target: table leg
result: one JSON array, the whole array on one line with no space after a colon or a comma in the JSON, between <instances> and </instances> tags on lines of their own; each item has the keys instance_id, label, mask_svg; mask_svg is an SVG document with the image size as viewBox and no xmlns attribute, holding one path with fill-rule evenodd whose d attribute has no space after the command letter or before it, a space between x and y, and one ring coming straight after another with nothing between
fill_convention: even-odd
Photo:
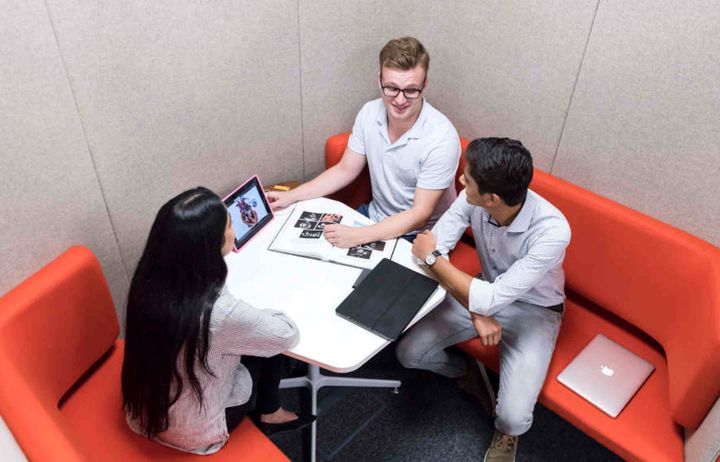
<instances>
[{"instance_id":1,"label":"table leg","mask_svg":"<svg viewBox=\"0 0 720 462\"><path fill-rule=\"evenodd\" d=\"M320 375L319 366L309 365L308 372L308 379L311 389L311 413L317 416L318 392L322 385L318 383L318 378ZM310 449L311 453L311 462L316 462L317 446L317 418L311 425L310 433L311 433Z\"/></svg>"},{"instance_id":2,"label":"table leg","mask_svg":"<svg viewBox=\"0 0 720 462\"><path fill-rule=\"evenodd\" d=\"M283 379L280 384L280 388L294 388L304 386L310 388L311 396L311 413L317 416L317 398L319 390L323 387L328 386L351 387L375 387L392 388L397 393L402 381L396 380L376 379L334 376L325 376L320 371L320 367L312 364L308 364L308 374L304 377L298 377ZM317 424L317 420L311 424L311 440L310 444L311 456L311 462L316 462Z\"/></svg>"}]
</instances>

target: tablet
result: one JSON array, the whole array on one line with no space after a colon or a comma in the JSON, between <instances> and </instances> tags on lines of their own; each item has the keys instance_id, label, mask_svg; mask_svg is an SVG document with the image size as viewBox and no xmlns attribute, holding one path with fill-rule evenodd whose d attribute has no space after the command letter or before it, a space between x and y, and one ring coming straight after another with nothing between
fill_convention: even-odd
<instances>
[{"instance_id":1,"label":"tablet","mask_svg":"<svg viewBox=\"0 0 720 462\"><path fill-rule=\"evenodd\" d=\"M273 213L258 177L254 175L222 200L229 212L236 237L234 244L233 251L237 252L266 226L273 218Z\"/></svg>"}]
</instances>

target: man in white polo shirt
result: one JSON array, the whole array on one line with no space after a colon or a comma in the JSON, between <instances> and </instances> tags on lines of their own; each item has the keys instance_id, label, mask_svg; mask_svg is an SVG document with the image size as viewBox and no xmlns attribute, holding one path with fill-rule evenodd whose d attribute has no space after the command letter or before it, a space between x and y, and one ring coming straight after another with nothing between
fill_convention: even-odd
<instances>
[{"instance_id":1,"label":"man in white polo shirt","mask_svg":"<svg viewBox=\"0 0 720 462\"><path fill-rule=\"evenodd\" d=\"M372 184L372 201L357 209L378 223L368 227L353 227L337 224L324 226L325 237L332 245L345 248L379 240L403 236L411 240L418 232L431 227L456 198L454 181L460 155L459 137L452 123L422 97L427 85L429 55L421 43L411 36L389 41L380 52L379 86L383 97L365 104L358 114L346 149L340 162L309 182L287 192L269 192L268 197L274 210L282 209L297 201L328 195L342 189L358 177L367 163Z\"/></svg>"}]
</instances>

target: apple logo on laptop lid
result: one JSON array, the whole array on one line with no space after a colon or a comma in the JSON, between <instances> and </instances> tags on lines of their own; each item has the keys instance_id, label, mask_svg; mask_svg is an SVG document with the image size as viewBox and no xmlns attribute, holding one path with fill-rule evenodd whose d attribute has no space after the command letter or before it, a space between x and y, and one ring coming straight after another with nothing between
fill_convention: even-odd
<instances>
[{"instance_id":1,"label":"apple logo on laptop lid","mask_svg":"<svg viewBox=\"0 0 720 462\"><path fill-rule=\"evenodd\" d=\"M603 364L600 365L600 370L602 374L608 377L612 377L614 375L615 371L611 368Z\"/></svg>"}]
</instances>

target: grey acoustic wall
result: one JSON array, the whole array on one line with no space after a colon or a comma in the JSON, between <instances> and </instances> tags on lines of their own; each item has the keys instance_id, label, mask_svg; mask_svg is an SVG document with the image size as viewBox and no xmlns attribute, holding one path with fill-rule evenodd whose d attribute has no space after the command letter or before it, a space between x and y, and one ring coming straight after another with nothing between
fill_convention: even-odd
<instances>
[{"instance_id":1,"label":"grey acoustic wall","mask_svg":"<svg viewBox=\"0 0 720 462\"><path fill-rule=\"evenodd\" d=\"M86 143L85 136L57 47L52 27L42 0L0 2L0 147L0 177L2 188L0 207L0 293L4 293L74 244L82 244L92 249L99 257L116 303L124 299L128 281L109 220L102 193Z\"/></svg>"},{"instance_id":2,"label":"grey acoustic wall","mask_svg":"<svg viewBox=\"0 0 720 462\"><path fill-rule=\"evenodd\" d=\"M0 417L0 458L5 462L27 462L27 459L20 448L4 421Z\"/></svg>"},{"instance_id":3,"label":"grey acoustic wall","mask_svg":"<svg viewBox=\"0 0 720 462\"><path fill-rule=\"evenodd\" d=\"M379 96L377 81L379 51L388 39L409 34L420 39L430 52L431 61L427 99L454 121L461 135L470 138L482 136L508 136L521 139L534 153L537 165L546 170L550 169L596 7L596 0L576 2L556 1L495 1L491 2L373 1L343 3L340 9L334 0L300 0L300 34L303 101L304 144L307 176L313 176L322 170L323 141L330 134L351 129L356 112L365 101Z\"/></svg>"},{"instance_id":4,"label":"grey acoustic wall","mask_svg":"<svg viewBox=\"0 0 720 462\"><path fill-rule=\"evenodd\" d=\"M720 76L720 11L714 1L671 2L569 1L540 2L516 1L368 1L345 3L329 0L300 0L300 50L302 78L303 130L306 180L323 170L323 142L328 135L351 129L355 114L365 101L379 96L377 85L377 54L387 39L409 34L420 38L432 54L427 99L451 118L463 137L508 136L520 139L532 150L537 166L696 235L716 245L720 244L720 201L717 184L720 173L720 92L717 81Z\"/></svg>"},{"instance_id":5,"label":"grey acoustic wall","mask_svg":"<svg viewBox=\"0 0 720 462\"><path fill-rule=\"evenodd\" d=\"M553 173L694 234L716 245L720 244L720 80L720 10L716 1L648 1L631 2L609 1L600 4Z\"/></svg>"},{"instance_id":6,"label":"grey acoustic wall","mask_svg":"<svg viewBox=\"0 0 720 462\"><path fill-rule=\"evenodd\" d=\"M322 144L329 134L349 129L357 109L376 95L377 51L388 38L405 34L420 36L431 51L432 59L428 98L454 121L463 136L509 135L522 139L533 151L539 166L717 243L720 200L716 199L718 94L716 90L718 13L708 1L677 6L673 2L626 5L603 2L594 18L597 2L395 2L367 1L341 4L327 0L288 2L86 2L50 0L44 3L7 2L4 50L3 158L7 189L2 201L7 239L3 240L3 289L7 289L71 242L62 238L29 253L12 236L24 237L33 212L22 205L36 203L27 187L48 183L54 198L83 196L68 205L106 227L103 232L84 225L77 235L76 216L51 206L42 216L60 237L64 227L77 242L93 244L110 274L114 294L123 293L156 208L175 192L202 183L224 193L242 178L257 172L267 181L315 176L322 168ZM54 156L70 155L79 166L64 159L40 171L31 152L46 156L42 144L52 144ZM552 162L568 108L569 112L555 168ZM589 44L571 107L570 100L588 39ZM118 266L113 240L117 239L126 264ZM54 171L72 182L51 182ZM109 232L106 206L115 232Z\"/></svg>"},{"instance_id":7,"label":"grey acoustic wall","mask_svg":"<svg viewBox=\"0 0 720 462\"><path fill-rule=\"evenodd\" d=\"M140 255L151 222L160 205L178 192L202 184L224 195L254 172L267 182L302 175L302 159L297 29L297 9L284 0L218 1L93 1L47 0L89 144L127 270L131 273Z\"/></svg>"},{"instance_id":8,"label":"grey acoustic wall","mask_svg":"<svg viewBox=\"0 0 720 462\"><path fill-rule=\"evenodd\" d=\"M89 245L100 257L119 307L154 213L162 202L183 189L203 183L223 194L248 175L258 172L265 181L312 177L322 169L322 146L327 135L349 129L360 105L377 95L377 52L387 39L407 34L422 38L432 55L428 98L454 121L463 137L502 135L521 138L534 152L538 166L718 244L720 240L720 202L717 191L720 102L717 95L719 14L712 1L635 3L487 1L421 2L252 1L114 2L58 0L20 2L4 1L0 47L2 51L2 138L0 142L3 185L0 290L7 290L74 242ZM32 228L42 228L42 240L33 237Z\"/></svg>"}]
</instances>

